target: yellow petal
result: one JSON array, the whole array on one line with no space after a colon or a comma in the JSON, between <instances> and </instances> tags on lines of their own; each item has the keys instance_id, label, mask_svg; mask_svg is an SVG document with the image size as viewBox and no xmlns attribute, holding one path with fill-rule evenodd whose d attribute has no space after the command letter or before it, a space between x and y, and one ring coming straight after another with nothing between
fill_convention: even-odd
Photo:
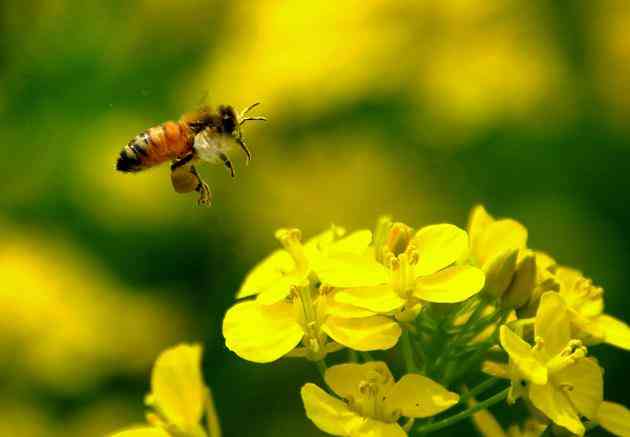
<instances>
[{"instance_id":1,"label":"yellow petal","mask_svg":"<svg viewBox=\"0 0 630 437\"><path fill-rule=\"evenodd\" d=\"M310 260L316 258L326 251L335 240L337 238L341 236L345 233L345 229L333 225L331 228L311 238L303 244L305 256Z\"/></svg>"},{"instance_id":2,"label":"yellow petal","mask_svg":"<svg viewBox=\"0 0 630 437\"><path fill-rule=\"evenodd\" d=\"M606 430L616 435L624 437L630 437L630 411L623 405L611 402L603 401L599 408L596 421Z\"/></svg>"},{"instance_id":3,"label":"yellow petal","mask_svg":"<svg viewBox=\"0 0 630 437\"><path fill-rule=\"evenodd\" d=\"M355 318L349 319L330 316L322 326L322 330L334 340L338 343L359 351L384 350L389 349L395 346L401 334L401 328L395 321L383 316L374 316L363 318Z\"/></svg>"},{"instance_id":4,"label":"yellow petal","mask_svg":"<svg viewBox=\"0 0 630 437\"><path fill-rule=\"evenodd\" d=\"M319 428L326 433L341 436L349 435L349 431L357 427L362 422L362 418L348 408L344 402L329 395L315 384L307 383L301 389L301 395L307 417Z\"/></svg>"},{"instance_id":5,"label":"yellow petal","mask_svg":"<svg viewBox=\"0 0 630 437\"><path fill-rule=\"evenodd\" d=\"M321 281L325 284L341 288L372 286L384 284L389 281L390 273L382 264L378 263L372 256L346 253L327 257L313 264L313 269L319 277Z\"/></svg>"},{"instance_id":6,"label":"yellow petal","mask_svg":"<svg viewBox=\"0 0 630 437\"><path fill-rule=\"evenodd\" d=\"M457 394L449 391L436 382L424 376L417 374L407 374L400 379L390 391L385 402L387 410L400 410L403 416L420 418L429 417L439 413L457 404L459 397Z\"/></svg>"},{"instance_id":7,"label":"yellow petal","mask_svg":"<svg viewBox=\"0 0 630 437\"><path fill-rule=\"evenodd\" d=\"M503 324L500 328L500 341L502 348L508 353L513 364L523 375L527 379L535 384L547 384L547 370L545 366L538 361L532 347L523 340L509 328Z\"/></svg>"},{"instance_id":8,"label":"yellow petal","mask_svg":"<svg viewBox=\"0 0 630 437\"><path fill-rule=\"evenodd\" d=\"M431 302L442 303L449 303L460 302L465 300L479 292L483 288L485 278L483 272L479 269L469 266L454 266L449 268L428 276L419 278L416 282L416 289L414 292L414 297Z\"/></svg>"},{"instance_id":9,"label":"yellow petal","mask_svg":"<svg viewBox=\"0 0 630 437\"><path fill-rule=\"evenodd\" d=\"M332 366L326 370L325 377L326 384L338 395L345 399L357 399L364 396L360 390L361 384L369 379L377 379L375 382L384 384L387 387L393 387L394 383L394 379L386 363L379 361L373 361L362 364L352 363L348 363Z\"/></svg>"},{"instance_id":10,"label":"yellow petal","mask_svg":"<svg viewBox=\"0 0 630 437\"><path fill-rule=\"evenodd\" d=\"M550 358L560 353L567 345L570 339L570 320L567 307L563 299L558 293L552 292L546 292L541 298L535 321L535 336L543 339L544 343L542 351Z\"/></svg>"},{"instance_id":11,"label":"yellow petal","mask_svg":"<svg viewBox=\"0 0 630 437\"><path fill-rule=\"evenodd\" d=\"M329 253L332 255L336 254L347 253L360 255L365 253L372 240L372 232L368 230L363 230L357 231L343 238L331 245Z\"/></svg>"},{"instance_id":12,"label":"yellow petal","mask_svg":"<svg viewBox=\"0 0 630 437\"><path fill-rule=\"evenodd\" d=\"M470 244L474 251L477 246L479 239L484 231L495 219L491 215L490 216L482 205L477 205L472 209L470 214L467 228L470 239Z\"/></svg>"},{"instance_id":13,"label":"yellow petal","mask_svg":"<svg viewBox=\"0 0 630 437\"><path fill-rule=\"evenodd\" d=\"M608 315L604 314L596 318L596 323L600 329L600 330L604 332L604 336L605 342L617 347L627 350L630 350L630 327L625 322Z\"/></svg>"},{"instance_id":14,"label":"yellow petal","mask_svg":"<svg viewBox=\"0 0 630 437\"><path fill-rule=\"evenodd\" d=\"M485 409L473 414L472 420L474 425L481 435L485 437L508 437L501 426L492 414L487 410ZM468 406L471 407L478 403L473 399L468 400Z\"/></svg>"},{"instance_id":15,"label":"yellow petal","mask_svg":"<svg viewBox=\"0 0 630 437\"><path fill-rule=\"evenodd\" d=\"M293 287L303 287L308 285L308 280L306 275L302 272L294 272L294 273L282 276L273 283L268 284L266 288L261 290L257 297L258 303L265 305L271 305L279 302L285 299L290 294Z\"/></svg>"},{"instance_id":16,"label":"yellow petal","mask_svg":"<svg viewBox=\"0 0 630 437\"><path fill-rule=\"evenodd\" d=\"M223 334L226 340L226 346L242 358L255 362L264 363L276 360L290 351L298 345L304 334L302 329L295 319L292 304L284 302L269 306L263 306L254 301L247 301L236 304L227 311L223 321Z\"/></svg>"},{"instance_id":17,"label":"yellow petal","mask_svg":"<svg viewBox=\"0 0 630 437\"><path fill-rule=\"evenodd\" d=\"M372 311L349 304L342 303L335 300L337 292L333 294L328 296L327 295L325 300L320 300L324 305L323 311L318 312L320 313L324 319L327 316L336 316L344 318L359 318L368 317L375 314Z\"/></svg>"},{"instance_id":18,"label":"yellow petal","mask_svg":"<svg viewBox=\"0 0 630 437\"><path fill-rule=\"evenodd\" d=\"M509 372L509 367L507 364L490 361L484 361L481 367L481 371L486 374L492 376L499 378L506 379L510 379Z\"/></svg>"},{"instance_id":19,"label":"yellow petal","mask_svg":"<svg viewBox=\"0 0 630 437\"><path fill-rule=\"evenodd\" d=\"M115 433L110 435L109 437L171 437L166 431L161 428L151 427L143 427L141 428L131 429Z\"/></svg>"},{"instance_id":20,"label":"yellow petal","mask_svg":"<svg viewBox=\"0 0 630 437\"><path fill-rule=\"evenodd\" d=\"M577 361L577 362L554 374L553 379L555 385L559 387L569 387L565 392L579 413L591 419L595 419L599 407L603 399L603 372L599 365L591 358L584 358Z\"/></svg>"},{"instance_id":21,"label":"yellow petal","mask_svg":"<svg viewBox=\"0 0 630 437\"><path fill-rule=\"evenodd\" d=\"M398 296L389 285L378 285L380 286L351 288L341 290L335 294L335 301L342 303L352 305L372 311L380 313L387 313L399 309L404 305L406 301Z\"/></svg>"},{"instance_id":22,"label":"yellow petal","mask_svg":"<svg viewBox=\"0 0 630 437\"><path fill-rule=\"evenodd\" d=\"M478 262L482 264L486 263L490 258L495 256L500 253L513 249L520 250L525 249L527 238L527 231L525 227L517 221L509 219L502 219L489 224L477 240L473 252Z\"/></svg>"},{"instance_id":23,"label":"yellow petal","mask_svg":"<svg viewBox=\"0 0 630 437\"><path fill-rule=\"evenodd\" d=\"M198 426L203 413L205 389L201 373L201 363L202 347L197 345L180 344L161 353L157 359L153 368L151 380L151 388L154 401L169 422L184 430L192 430Z\"/></svg>"},{"instance_id":24,"label":"yellow petal","mask_svg":"<svg viewBox=\"0 0 630 437\"><path fill-rule=\"evenodd\" d=\"M585 433L585 429L577 413L564 393L556 388L551 384L529 386L529 397L534 406L537 408L556 424L565 428L577 435L581 436Z\"/></svg>"},{"instance_id":25,"label":"yellow petal","mask_svg":"<svg viewBox=\"0 0 630 437\"><path fill-rule=\"evenodd\" d=\"M429 275L450 265L460 259L468 252L469 248L468 236L466 232L456 226L449 224L438 224L426 226L420 229L412 239L411 244L415 245L419 253L419 260L415 268L415 272L416 276L422 276Z\"/></svg>"},{"instance_id":26,"label":"yellow petal","mask_svg":"<svg viewBox=\"0 0 630 437\"><path fill-rule=\"evenodd\" d=\"M239 299L254 295L266 291L269 287L273 285L284 276L295 269L295 264L289 253L284 250L277 250L254 267L254 268L246 277L240 289L237 294L236 298Z\"/></svg>"},{"instance_id":27,"label":"yellow petal","mask_svg":"<svg viewBox=\"0 0 630 437\"><path fill-rule=\"evenodd\" d=\"M348 436L352 437L407 437L407 433L396 423L388 423L368 418Z\"/></svg>"}]
</instances>

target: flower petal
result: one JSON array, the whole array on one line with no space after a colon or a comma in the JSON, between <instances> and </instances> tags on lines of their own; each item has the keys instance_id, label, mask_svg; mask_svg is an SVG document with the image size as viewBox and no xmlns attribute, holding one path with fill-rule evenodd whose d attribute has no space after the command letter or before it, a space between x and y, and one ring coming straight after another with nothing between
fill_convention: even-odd
<instances>
[{"instance_id":1,"label":"flower petal","mask_svg":"<svg viewBox=\"0 0 630 437\"><path fill-rule=\"evenodd\" d=\"M161 353L157 359L153 368L151 379L152 398L159 409L166 417L168 421L183 430L191 430L198 426L203 412L205 388L201 373L201 363L202 349L200 345L180 344Z\"/></svg>"},{"instance_id":2,"label":"flower petal","mask_svg":"<svg viewBox=\"0 0 630 437\"><path fill-rule=\"evenodd\" d=\"M626 350L630 350L630 327L624 322L606 314L604 314L596 318L596 323L600 329L604 332L604 341L612 345Z\"/></svg>"},{"instance_id":3,"label":"flower petal","mask_svg":"<svg viewBox=\"0 0 630 437\"><path fill-rule=\"evenodd\" d=\"M285 275L277 279L273 284L269 284L265 289L261 289L258 295L257 300L259 304L270 305L277 303L285 299L290 294L293 287L303 287L308 285L307 276L300 272L293 272L295 273Z\"/></svg>"},{"instance_id":4,"label":"flower petal","mask_svg":"<svg viewBox=\"0 0 630 437\"><path fill-rule=\"evenodd\" d=\"M416 288L414 292L414 297L431 302L442 303L451 303L463 301L476 294L483 288L485 277L481 270L470 266L454 266L449 268L428 276L419 278L416 282Z\"/></svg>"},{"instance_id":5,"label":"flower petal","mask_svg":"<svg viewBox=\"0 0 630 437\"><path fill-rule=\"evenodd\" d=\"M397 310L403 306L406 301L398 296L398 294L388 285L377 285L379 286L350 288L341 290L335 294L335 300L340 303L352 305L372 311L380 313L386 313Z\"/></svg>"},{"instance_id":6,"label":"flower petal","mask_svg":"<svg viewBox=\"0 0 630 437\"><path fill-rule=\"evenodd\" d=\"M466 232L454 225L448 224L438 224L426 226L420 229L412 239L411 244L415 245L419 253L419 260L415 268L416 276L422 276L429 275L450 265L463 257L469 249L468 236Z\"/></svg>"},{"instance_id":7,"label":"flower petal","mask_svg":"<svg viewBox=\"0 0 630 437\"><path fill-rule=\"evenodd\" d=\"M386 363L379 361L373 361L362 364L352 363L348 363L332 366L326 370L325 377L326 384L338 395L345 399L358 399L365 395L360 392L361 383L367 380L376 378L386 386L394 387L394 379Z\"/></svg>"},{"instance_id":8,"label":"flower petal","mask_svg":"<svg viewBox=\"0 0 630 437\"><path fill-rule=\"evenodd\" d=\"M346 318L362 318L374 315L374 312L357 306L336 301L336 292L332 295L328 295L325 300L320 300L324 306L323 310L318 314L322 314L322 318L329 316L336 316Z\"/></svg>"},{"instance_id":9,"label":"flower petal","mask_svg":"<svg viewBox=\"0 0 630 437\"><path fill-rule=\"evenodd\" d=\"M420 418L429 417L439 413L457 404L459 397L456 393L451 392L436 382L424 376L417 374L407 374L402 377L389 392L385 403L387 410L400 410L403 416Z\"/></svg>"},{"instance_id":10,"label":"flower petal","mask_svg":"<svg viewBox=\"0 0 630 437\"><path fill-rule=\"evenodd\" d=\"M527 240L527 231L525 227L517 221L510 219L502 219L490 223L479 236L476 241L476 245L472 247L474 255L477 261L483 265L492 257L500 253L511 250L520 250L525 249Z\"/></svg>"},{"instance_id":11,"label":"flower petal","mask_svg":"<svg viewBox=\"0 0 630 437\"><path fill-rule=\"evenodd\" d=\"M538 361L532 347L506 326L502 325L500 328L500 344L510 357L512 363L519 371L526 378L536 384L546 384L548 377L546 367Z\"/></svg>"},{"instance_id":12,"label":"flower petal","mask_svg":"<svg viewBox=\"0 0 630 437\"><path fill-rule=\"evenodd\" d=\"M316 385L311 383L306 383L301 389L301 395L307 417L319 428L323 431L330 434L341 436L349 435L349 431L359 426L365 420L349 409L347 405L342 401L331 396Z\"/></svg>"},{"instance_id":13,"label":"flower petal","mask_svg":"<svg viewBox=\"0 0 630 437\"><path fill-rule=\"evenodd\" d=\"M407 437L407 433L403 430L401 426L396 423L388 423L368 418L362 425L349 434L350 437Z\"/></svg>"},{"instance_id":14,"label":"flower petal","mask_svg":"<svg viewBox=\"0 0 630 437\"><path fill-rule=\"evenodd\" d=\"M284 302L269 306L264 306L254 301L247 301L236 304L227 311L223 321L223 334L226 340L226 346L242 358L255 362L264 363L276 360L295 348L303 337L304 333L294 316L292 304Z\"/></svg>"},{"instance_id":15,"label":"flower petal","mask_svg":"<svg viewBox=\"0 0 630 437\"><path fill-rule=\"evenodd\" d=\"M395 346L401 334L401 328L396 322L386 317L377 315L364 318L353 318L352 319L330 316L322 326L322 330L334 340L338 343L359 351L384 350L389 349Z\"/></svg>"},{"instance_id":16,"label":"flower petal","mask_svg":"<svg viewBox=\"0 0 630 437\"><path fill-rule=\"evenodd\" d=\"M577 413L566 395L551 384L529 386L529 397L534 406L537 408L555 423L580 436L584 435L585 429Z\"/></svg>"},{"instance_id":17,"label":"flower petal","mask_svg":"<svg viewBox=\"0 0 630 437\"><path fill-rule=\"evenodd\" d=\"M625 437L630 436L630 411L623 405L611 402L603 401L599 408L596 421L604 428L608 431L616 435Z\"/></svg>"},{"instance_id":18,"label":"flower petal","mask_svg":"<svg viewBox=\"0 0 630 437\"><path fill-rule=\"evenodd\" d=\"M541 351L547 355L548 359L560 353L567 345L570 340L570 320L566 304L563 299L558 293L552 292L546 292L541 298L535 321L535 337L541 337L545 343Z\"/></svg>"},{"instance_id":19,"label":"flower petal","mask_svg":"<svg viewBox=\"0 0 630 437\"><path fill-rule=\"evenodd\" d=\"M508 436L496 419L487 409L483 409L474 414L473 415L472 420L475 427L479 432L480 435L484 437L508 437ZM471 407L478 403L473 399L469 399L468 406Z\"/></svg>"},{"instance_id":20,"label":"flower petal","mask_svg":"<svg viewBox=\"0 0 630 437\"><path fill-rule=\"evenodd\" d=\"M579 413L593 420L595 419L599 407L603 399L603 372L599 365L592 358L582 358L574 364L554 374L553 379L555 385L559 387L566 385L568 388L565 392Z\"/></svg>"},{"instance_id":21,"label":"flower petal","mask_svg":"<svg viewBox=\"0 0 630 437\"><path fill-rule=\"evenodd\" d=\"M151 427L142 427L121 431L111 435L108 437L171 437L165 430L161 428Z\"/></svg>"},{"instance_id":22,"label":"flower petal","mask_svg":"<svg viewBox=\"0 0 630 437\"><path fill-rule=\"evenodd\" d=\"M472 209L470 214L467 228L470 239L470 243L473 250L477 247L479 247L478 243L479 239L484 231L495 219L491 215L490 216L482 205L477 205Z\"/></svg>"},{"instance_id":23,"label":"flower petal","mask_svg":"<svg viewBox=\"0 0 630 437\"><path fill-rule=\"evenodd\" d=\"M389 281L390 273L383 265L377 262L372 256L344 253L324 258L314 263L312 267L323 283L329 285L340 288L372 286L384 284Z\"/></svg>"},{"instance_id":24,"label":"flower petal","mask_svg":"<svg viewBox=\"0 0 630 437\"><path fill-rule=\"evenodd\" d=\"M329 253L331 254L348 253L360 255L365 253L369 246L372 240L372 232L369 230L362 230L354 232L346 237L339 240L331 245Z\"/></svg>"},{"instance_id":25,"label":"flower petal","mask_svg":"<svg viewBox=\"0 0 630 437\"><path fill-rule=\"evenodd\" d=\"M250 273L246 277L241 287L236 296L239 299L258 294L266 290L273 285L284 276L295 269L295 264L289 253L284 250L275 250L272 254L256 265Z\"/></svg>"}]
</instances>

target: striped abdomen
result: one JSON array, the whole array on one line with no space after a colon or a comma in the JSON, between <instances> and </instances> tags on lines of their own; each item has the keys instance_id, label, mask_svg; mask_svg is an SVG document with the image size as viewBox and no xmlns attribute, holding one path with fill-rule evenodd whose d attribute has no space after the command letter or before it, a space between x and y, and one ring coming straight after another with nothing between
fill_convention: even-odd
<instances>
[{"instance_id":1,"label":"striped abdomen","mask_svg":"<svg viewBox=\"0 0 630 437\"><path fill-rule=\"evenodd\" d=\"M136 172L174 159L185 155L192 150L193 137L194 135L185 123L177 123L169 121L158 126L153 127L141 133L132 139L121 151L117 162L116 169L125 172Z\"/></svg>"}]
</instances>

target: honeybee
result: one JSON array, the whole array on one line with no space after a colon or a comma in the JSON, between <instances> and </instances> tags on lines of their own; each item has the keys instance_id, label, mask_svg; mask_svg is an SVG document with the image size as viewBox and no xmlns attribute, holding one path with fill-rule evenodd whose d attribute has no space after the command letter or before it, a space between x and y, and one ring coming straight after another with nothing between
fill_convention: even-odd
<instances>
[{"instance_id":1,"label":"honeybee","mask_svg":"<svg viewBox=\"0 0 630 437\"><path fill-rule=\"evenodd\" d=\"M123 172L137 172L171 161L171 181L176 193L189 193L196 190L200 195L198 204L211 205L211 192L209 187L200 177L194 165L199 160L215 164L223 164L234 178L235 171L227 152L237 144L245 154L247 163L253 158L243 138L241 128L248 121L265 121L266 117L251 117L246 114L260 104L257 102L244 109L239 115L231 105L220 105L214 113L207 105L196 111L184 114L177 122L169 121L145 130L133 138L121 151L116 164L116 170Z\"/></svg>"}]
</instances>

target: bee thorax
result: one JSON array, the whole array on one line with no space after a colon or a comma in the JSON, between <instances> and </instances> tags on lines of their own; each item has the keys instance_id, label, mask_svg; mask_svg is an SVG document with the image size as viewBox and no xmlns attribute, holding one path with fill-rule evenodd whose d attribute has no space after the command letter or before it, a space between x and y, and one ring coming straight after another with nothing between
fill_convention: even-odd
<instances>
[{"instance_id":1,"label":"bee thorax","mask_svg":"<svg viewBox=\"0 0 630 437\"><path fill-rule=\"evenodd\" d=\"M227 135L216 133L218 132L207 130L196 136L193 147L199 158L204 161L214 164L220 164L224 162L223 155L234 147L235 143L233 137Z\"/></svg>"}]
</instances>

